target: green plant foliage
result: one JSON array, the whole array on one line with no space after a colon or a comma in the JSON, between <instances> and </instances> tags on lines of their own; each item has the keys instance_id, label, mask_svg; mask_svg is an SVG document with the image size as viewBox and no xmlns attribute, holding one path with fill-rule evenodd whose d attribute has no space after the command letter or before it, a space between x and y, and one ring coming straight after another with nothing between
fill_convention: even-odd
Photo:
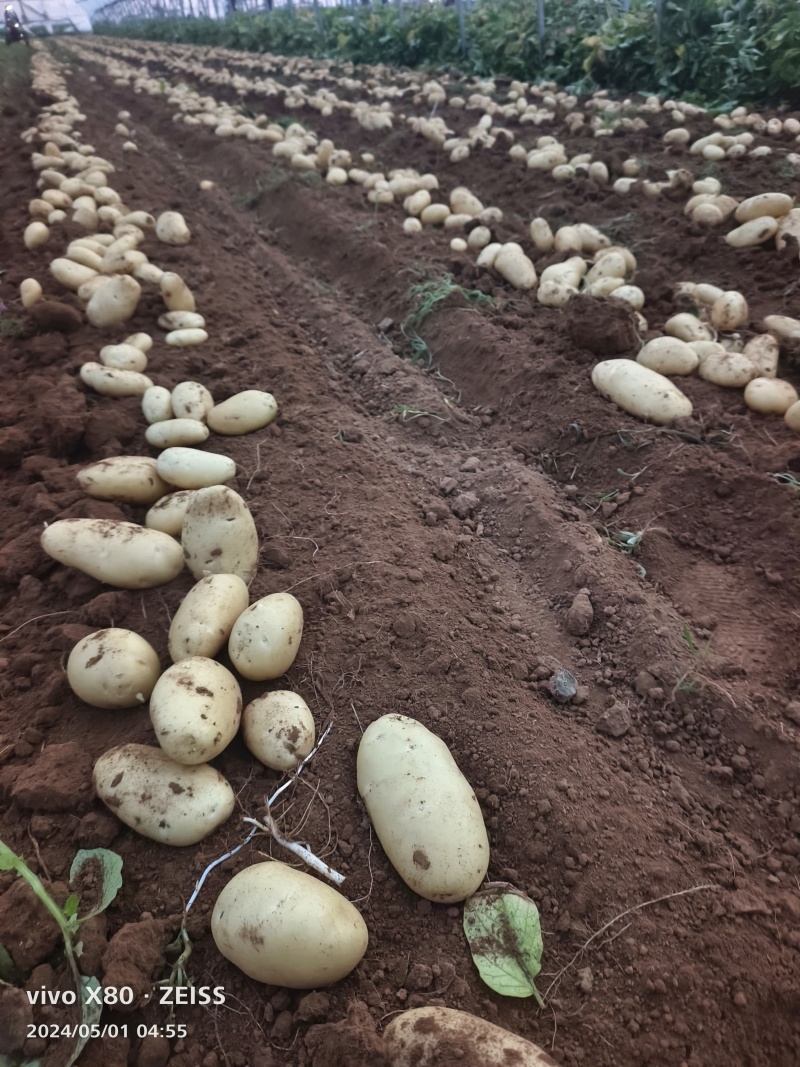
<instances>
[{"instance_id":1,"label":"green plant foliage","mask_svg":"<svg viewBox=\"0 0 800 1067\"><path fill-rule=\"evenodd\" d=\"M98 34L222 47L279 55L303 55L361 64L424 68L433 73L452 71L483 77L504 76L527 81L549 79L582 91L600 87L626 92L660 92L718 106L744 101L755 103L800 103L800 4L795 0L664 0L660 7L651 0L631 0L628 12L615 0L563 0L546 6L546 36L539 40L535 5L528 0L482 0L466 14L467 51L460 48L456 8L435 4L398 6L389 4L366 8L344 7L234 14L223 20L200 18L143 19L94 25Z\"/></svg>"},{"instance_id":2,"label":"green plant foliage","mask_svg":"<svg viewBox=\"0 0 800 1067\"><path fill-rule=\"evenodd\" d=\"M504 996L520 998L534 997L541 1008L544 1004L534 982L541 969L543 942L538 908L532 900L519 890L507 883L491 883L468 899L464 911L464 929L473 959L483 981L494 991Z\"/></svg>"}]
</instances>

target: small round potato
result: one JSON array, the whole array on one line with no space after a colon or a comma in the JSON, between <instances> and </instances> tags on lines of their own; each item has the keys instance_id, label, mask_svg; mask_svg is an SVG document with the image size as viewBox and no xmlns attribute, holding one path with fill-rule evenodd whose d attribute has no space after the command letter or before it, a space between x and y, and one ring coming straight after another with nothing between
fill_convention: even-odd
<instances>
[{"instance_id":1,"label":"small round potato","mask_svg":"<svg viewBox=\"0 0 800 1067\"><path fill-rule=\"evenodd\" d=\"M200 383L192 381L184 381L175 386L172 391L172 405L174 418L190 418L205 422L208 413L214 405L213 397L207 388Z\"/></svg>"},{"instance_id":2,"label":"small round potato","mask_svg":"<svg viewBox=\"0 0 800 1067\"><path fill-rule=\"evenodd\" d=\"M211 932L219 952L249 977L262 983L294 989L315 989L339 981L356 967L365 954L368 943L367 927L357 909L339 892L308 874L276 861L254 864L235 875L223 888L214 906L211 919Z\"/></svg>"},{"instance_id":3,"label":"small round potato","mask_svg":"<svg viewBox=\"0 0 800 1067\"><path fill-rule=\"evenodd\" d=\"M794 387L789 382L775 378L757 377L748 382L744 391L745 404L754 411L764 414L786 415L788 411L798 400L798 394Z\"/></svg>"},{"instance_id":4,"label":"small round potato","mask_svg":"<svg viewBox=\"0 0 800 1067\"><path fill-rule=\"evenodd\" d=\"M67 663L67 678L74 693L90 706L107 709L128 708L139 706L147 702L160 674L160 665L157 653L143 637L128 629L108 628L89 634L73 647Z\"/></svg>"},{"instance_id":5,"label":"small round potato","mask_svg":"<svg viewBox=\"0 0 800 1067\"><path fill-rule=\"evenodd\" d=\"M263 597L247 608L235 622L229 642L229 655L235 667L245 678L256 681L269 680L279 677L289 669L297 655L302 637L303 627L303 611L299 602L291 593L276 593Z\"/></svg>"},{"instance_id":6,"label":"small round potato","mask_svg":"<svg viewBox=\"0 0 800 1067\"><path fill-rule=\"evenodd\" d=\"M315 742L315 726L313 716L305 701L295 692L279 690L264 695L252 701L245 707L242 724L243 738L248 749L266 766L278 771L291 771L313 750Z\"/></svg>"},{"instance_id":7,"label":"small round potato","mask_svg":"<svg viewBox=\"0 0 800 1067\"><path fill-rule=\"evenodd\" d=\"M227 642L236 619L246 610L249 600L247 586L241 578L234 574L211 574L201 579L185 596L172 620L169 631L168 647L171 659L176 662L195 656L213 658Z\"/></svg>"},{"instance_id":8,"label":"small round potato","mask_svg":"<svg viewBox=\"0 0 800 1067\"><path fill-rule=\"evenodd\" d=\"M690 347L688 343L674 337L658 337L646 343L637 356L637 362L662 375L682 375L692 373L697 367L699 360L697 353Z\"/></svg>"},{"instance_id":9,"label":"small round potato","mask_svg":"<svg viewBox=\"0 0 800 1067\"><path fill-rule=\"evenodd\" d=\"M94 767L93 780L96 793L117 818L143 836L167 845L181 847L195 844L207 837L232 815L235 805L235 795L229 783L218 771L207 765L185 766L170 758L162 749L151 746L129 743L109 750L98 759Z\"/></svg>"},{"instance_id":10,"label":"small round potato","mask_svg":"<svg viewBox=\"0 0 800 1067\"><path fill-rule=\"evenodd\" d=\"M241 691L237 680L227 668L208 657L194 656L182 660L167 669L157 681L150 699L150 717L160 746L173 759L182 764L193 765L209 762L224 750L236 734L241 719L242 703Z\"/></svg>"},{"instance_id":11,"label":"small round potato","mask_svg":"<svg viewBox=\"0 0 800 1067\"><path fill-rule=\"evenodd\" d=\"M736 330L746 326L749 316L749 308L745 298L739 291L726 291L711 306L709 318L712 324L719 331L728 332Z\"/></svg>"}]
</instances>

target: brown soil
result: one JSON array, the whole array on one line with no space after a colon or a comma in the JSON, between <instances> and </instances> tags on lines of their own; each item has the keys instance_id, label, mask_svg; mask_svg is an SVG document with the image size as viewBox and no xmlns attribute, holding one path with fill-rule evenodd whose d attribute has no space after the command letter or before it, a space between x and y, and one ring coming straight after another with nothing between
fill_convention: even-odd
<instances>
[{"instance_id":1,"label":"brown soil","mask_svg":"<svg viewBox=\"0 0 800 1067\"><path fill-rule=\"evenodd\" d=\"M211 907L226 878L266 853L289 858L262 838L212 872L190 916L190 973L197 986L224 986L225 1007L178 1007L187 1038L136 1037L136 1027L167 1024L169 1008L141 1001L151 981L168 975L167 950L199 873L244 836L236 817L199 846L175 851L135 836L92 797L91 762L113 744L154 741L147 711L104 712L81 705L65 684L64 657L80 637L107 624L137 630L166 658L167 623L192 581L187 573L160 591L119 592L46 559L37 542L43 523L74 515L142 520L143 510L88 500L76 487L75 472L88 461L123 453L150 454L136 400L106 400L84 390L76 371L98 349L97 335L64 311L41 314L20 338L0 337L4 385L0 406L0 464L3 468L0 756L0 834L62 898L75 849L108 846L124 857L124 886L105 919L87 932L83 969L142 994L133 1011L103 1017L129 1026L130 1038L90 1042L82 1065L379 1066L377 1029L402 1008L436 1004L472 1011L544 1046L559 1063L608 1067L733 1065L789 1067L800 1060L800 676L798 672L800 496L772 473L800 470L797 440L781 423L748 413L739 393L688 380L697 416L679 429L659 430L623 415L593 392L588 375L595 358L564 315L481 276L436 233L404 238L396 209L375 214L356 189L321 189L280 174L266 147L227 142L175 125L166 103L116 87L99 68L76 67L71 85L87 115L86 136L121 169L115 185L134 208L183 210L195 237L185 249L153 248L153 258L186 276L210 325L211 342L185 351L156 344L149 367L160 385L200 379L219 400L248 387L274 391L282 414L267 431L217 444L239 463L235 486L252 508L264 549L252 597L290 588L303 604L306 622L301 653L281 685L301 693L331 734L307 771L281 821L348 877L343 889L368 922L371 947L357 971L331 989L305 994L257 985L220 958L208 931ZM481 801L492 844L490 876L528 891L541 908L546 953L539 983L548 1008L496 997L481 982L468 955L459 908L431 905L405 889L372 835L355 787L355 754L362 728L386 711L414 715L446 740ZM507 211L500 235L509 237L542 209L556 222L622 220L622 238L636 251L652 329L673 312L669 283L688 276L746 292L754 317L797 306L798 265L764 248L735 253L715 234L700 234L670 201L626 201L590 184L566 189L501 163L499 147L458 168L439 164L435 149L406 133L363 134L346 118L299 114L299 118L339 145L436 172ZM3 109L4 180L0 189L0 297L16 315L19 281L45 272L42 254L25 252L21 238L34 176L18 133L32 122L33 104L18 98ZM51 922L10 874L0 875L0 940L31 987L68 988L69 979ZM439 372L412 365L401 329L414 264L493 293L489 309L450 300L420 327ZM257 815L275 780L237 741L215 763L235 787L241 815ZM65 1018L3 989L0 1010L8 1034ZM731 167L731 193L790 187L761 162ZM614 153L667 161L656 134L613 138ZM112 132L120 108L134 110L140 155L126 158ZM68 1042L33 1039L24 1051L50 1067L63 1063ZM550 677L561 667L576 675L579 695L567 705L551 696ZM152 329L158 301L147 295L126 332ZM622 530L645 533L631 556L613 546ZM217 180L215 192L197 194L200 178ZM51 284L49 298L72 304ZM245 701L264 689L247 683ZM794 366L780 372L800 385Z\"/></svg>"}]
</instances>

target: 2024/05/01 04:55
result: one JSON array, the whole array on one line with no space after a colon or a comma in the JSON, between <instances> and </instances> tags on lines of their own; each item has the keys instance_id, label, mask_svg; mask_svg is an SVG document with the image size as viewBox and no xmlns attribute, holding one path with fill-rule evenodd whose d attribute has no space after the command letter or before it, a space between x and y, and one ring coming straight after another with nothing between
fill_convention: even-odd
<instances>
[{"instance_id":1,"label":"2024/05/01 04:55","mask_svg":"<svg viewBox=\"0 0 800 1067\"><path fill-rule=\"evenodd\" d=\"M186 1038L188 1032L187 1025L167 1023L160 1025L138 1024L134 1027L124 1024L98 1024L77 1023L73 1024L29 1024L27 1037L51 1040L62 1038L76 1039L80 1037L85 1039L120 1038L132 1037L135 1031L136 1038L157 1037L172 1039Z\"/></svg>"}]
</instances>

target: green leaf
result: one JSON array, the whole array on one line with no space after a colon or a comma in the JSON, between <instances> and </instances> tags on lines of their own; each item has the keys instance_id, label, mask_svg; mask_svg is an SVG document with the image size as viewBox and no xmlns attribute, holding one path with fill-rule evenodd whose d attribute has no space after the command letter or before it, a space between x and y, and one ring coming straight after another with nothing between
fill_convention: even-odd
<instances>
[{"instance_id":1,"label":"green leaf","mask_svg":"<svg viewBox=\"0 0 800 1067\"><path fill-rule=\"evenodd\" d=\"M18 858L14 852L0 840L0 871L6 871L18 869Z\"/></svg>"},{"instance_id":2,"label":"green leaf","mask_svg":"<svg viewBox=\"0 0 800 1067\"><path fill-rule=\"evenodd\" d=\"M76 894L72 894L65 902L63 908L63 913L68 919L71 918L77 914L79 899Z\"/></svg>"},{"instance_id":3,"label":"green leaf","mask_svg":"<svg viewBox=\"0 0 800 1067\"><path fill-rule=\"evenodd\" d=\"M523 998L533 996L541 1008L545 1005L534 984L534 979L540 973L543 944L538 908L532 900L519 890L507 883L492 883L465 901L464 929L473 959L483 981L494 991L505 996Z\"/></svg>"},{"instance_id":4,"label":"green leaf","mask_svg":"<svg viewBox=\"0 0 800 1067\"><path fill-rule=\"evenodd\" d=\"M123 883L122 874L123 860L118 854L110 850L101 848L90 850L80 850L76 855L71 868L69 877L70 883L74 882L86 867L90 864L98 864L100 868L100 877L101 883L99 900L92 910L79 920L83 922L107 909L116 896Z\"/></svg>"}]
</instances>

